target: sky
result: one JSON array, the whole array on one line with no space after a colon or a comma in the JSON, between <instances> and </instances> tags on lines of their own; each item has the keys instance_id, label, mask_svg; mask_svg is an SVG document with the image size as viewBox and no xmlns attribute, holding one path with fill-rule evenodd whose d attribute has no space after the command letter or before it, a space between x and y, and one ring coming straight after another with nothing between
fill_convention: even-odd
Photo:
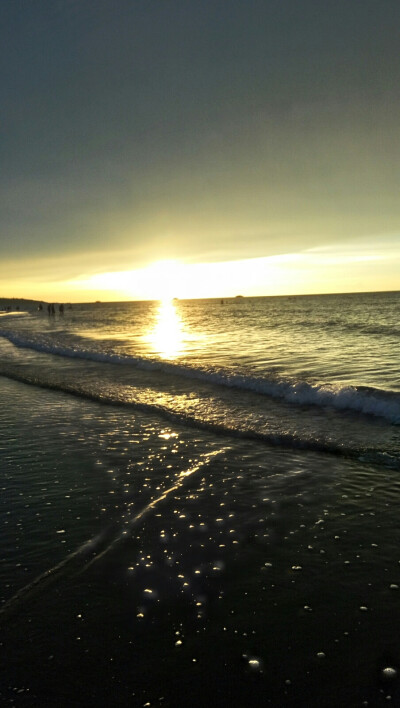
<instances>
[{"instance_id":1,"label":"sky","mask_svg":"<svg viewBox=\"0 0 400 708\"><path fill-rule=\"evenodd\" d=\"M400 7L398 0L36 0L1 0L0 7L0 296L74 302L167 297L218 297L400 289L400 63L399 59Z\"/></svg>"}]
</instances>

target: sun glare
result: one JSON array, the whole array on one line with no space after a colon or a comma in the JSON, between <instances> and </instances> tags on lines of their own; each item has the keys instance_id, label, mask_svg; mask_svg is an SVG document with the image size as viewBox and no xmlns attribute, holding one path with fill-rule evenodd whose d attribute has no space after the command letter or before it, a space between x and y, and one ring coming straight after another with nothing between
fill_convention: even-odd
<instances>
[{"instance_id":1,"label":"sun glare","mask_svg":"<svg viewBox=\"0 0 400 708\"><path fill-rule=\"evenodd\" d=\"M154 327L146 337L146 339L151 345L154 351L166 359L175 359L181 354L185 348L183 325L182 320L172 300L164 299L159 304L156 316L156 322Z\"/></svg>"},{"instance_id":2,"label":"sun glare","mask_svg":"<svg viewBox=\"0 0 400 708\"><path fill-rule=\"evenodd\" d=\"M182 266L177 261L169 260L163 260L155 263L142 271L142 272L150 287L154 297L152 298L167 302L172 300L176 293L176 289L179 285L182 278Z\"/></svg>"},{"instance_id":3,"label":"sun glare","mask_svg":"<svg viewBox=\"0 0 400 708\"><path fill-rule=\"evenodd\" d=\"M162 260L142 268L113 272L98 273L87 278L66 281L65 286L70 293L81 293L82 301L91 295L93 299L120 300L152 300L169 301L173 299L210 298L229 298L240 294L248 296L267 295L291 295L304 293L347 292L362 289L362 281L374 275L377 286L381 282L381 289L395 288L398 281L398 270L399 252L383 250L379 254L369 250L344 252L338 248L328 252L287 253L260 258L208 263L186 263L175 260ZM387 261L391 263L392 282L383 276L388 273Z\"/></svg>"}]
</instances>

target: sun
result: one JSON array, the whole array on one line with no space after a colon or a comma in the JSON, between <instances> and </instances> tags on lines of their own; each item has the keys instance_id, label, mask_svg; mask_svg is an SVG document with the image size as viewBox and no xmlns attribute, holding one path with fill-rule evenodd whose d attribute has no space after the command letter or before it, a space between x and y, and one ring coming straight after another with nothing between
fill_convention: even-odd
<instances>
[{"instance_id":1,"label":"sun","mask_svg":"<svg viewBox=\"0 0 400 708\"><path fill-rule=\"evenodd\" d=\"M153 300L168 301L178 296L178 292L185 280L185 270L183 264L174 260L161 260L142 268L113 272L106 272L93 275L87 279L75 281L75 286L79 283L80 287L85 287L96 293L96 297L106 297L112 293L114 299L119 298L133 298Z\"/></svg>"},{"instance_id":2,"label":"sun","mask_svg":"<svg viewBox=\"0 0 400 708\"><path fill-rule=\"evenodd\" d=\"M163 260L155 263L142 270L142 276L148 282L143 284L148 287L153 294L154 299L165 301L171 301L176 295L178 289L182 281L182 266L178 261L170 260Z\"/></svg>"},{"instance_id":3,"label":"sun","mask_svg":"<svg viewBox=\"0 0 400 708\"><path fill-rule=\"evenodd\" d=\"M298 254L284 254L279 256L231 261L204 263L191 263L171 259L159 260L140 268L113 272L98 273L85 280L73 280L70 284L92 293L93 299L131 299L155 301L170 301L175 298L179 299L204 298L233 298L239 293L249 296L265 293L272 295L292 292L300 289L305 277L309 275L310 268L304 255Z\"/></svg>"}]
</instances>

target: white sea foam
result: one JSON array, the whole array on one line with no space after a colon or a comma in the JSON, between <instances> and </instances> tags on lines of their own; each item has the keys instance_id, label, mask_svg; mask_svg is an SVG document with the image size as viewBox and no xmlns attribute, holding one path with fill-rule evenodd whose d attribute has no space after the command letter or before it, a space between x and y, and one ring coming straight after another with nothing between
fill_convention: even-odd
<instances>
[{"instance_id":1,"label":"white sea foam","mask_svg":"<svg viewBox=\"0 0 400 708\"><path fill-rule=\"evenodd\" d=\"M147 358L86 349L79 347L63 346L51 342L39 336L28 336L6 330L0 330L0 335L19 348L24 348L48 354L97 362L132 366L150 371L154 370L166 374L204 381L212 384L249 391L283 400L288 403L303 406L331 407L340 410L354 411L358 413L380 417L393 424L400 424L400 396L398 392L384 390L363 386L312 384L305 381L283 380L273 376L267 377L247 376L222 370L203 370L199 368Z\"/></svg>"}]
</instances>

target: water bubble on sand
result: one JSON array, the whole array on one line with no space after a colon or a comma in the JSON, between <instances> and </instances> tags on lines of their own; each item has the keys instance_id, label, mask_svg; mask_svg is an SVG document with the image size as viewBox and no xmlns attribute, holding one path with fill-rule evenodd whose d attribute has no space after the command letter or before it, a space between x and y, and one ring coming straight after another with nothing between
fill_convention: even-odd
<instances>
[{"instance_id":1,"label":"water bubble on sand","mask_svg":"<svg viewBox=\"0 0 400 708\"><path fill-rule=\"evenodd\" d=\"M256 657L249 657L248 660L248 664L249 668L255 671L260 671L262 668L262 663L260 659Z\"/></svg>"},{"instance_id":2,"label":"water bubble on sand","mask_svg":"<svg viewBox=\"0 0 400 708\"><path fill-rule=\"evenodd\" d=\"M398 674L398 672L396 668L389 666L388 666L383 669L381 673L382 677L386 680L392 680L396 678Z\"/></svg>"},{"instance_id":3,"label":"water bubble on sand","mask_svg":"<svg viewBox=\"0 0 400 708\"><path fill-rule=\"evenodd\" d=\"M365 606L360 606L359 610L360 609L362 611L368 611L368 608Z\"/></svg>"},{"instance_id":4,"label":"water bubble on sand","mask_svg":"<svg viewBox=\"0 0 400 708\"><path fill-rule=\"evenodd\" d=\"M215 561L212 567L212 570L215 571L221 571L224 569L225 565L223 561Z\"/></svg>"},{"instance_id":5,"label":"water bubble on sand","mask_svg":"<svg viewBox=\"0 0 400 708\"><path fill-rule=\"evenodd\" d=\"M399 589L399 585L394 583L390 584L390 589L393 590L397 590Z\"/></svg>"},{"instance_id":6,"label":"water bubble on sand","mask_svg":"<svg viewBox=\"0 0 400 708\"><path fill-rule=\"evenodd\" d=\"M326 654L325 653L321 651L322 652L318 652L316 656L318 656L316 657L322 659L326 657Z\"/></svg>"},{"instance_id":7,"label":"water bubble on sand","mask_svg":"<svg viewBox=\"0 0 400 708\"><path fill-rule=\"evenodd\" d=\"M292 570L295 571L300 571L302 570L302 566L298 565L294 565L293 567L292 565Z\"/></svg>"}]
</instances>

